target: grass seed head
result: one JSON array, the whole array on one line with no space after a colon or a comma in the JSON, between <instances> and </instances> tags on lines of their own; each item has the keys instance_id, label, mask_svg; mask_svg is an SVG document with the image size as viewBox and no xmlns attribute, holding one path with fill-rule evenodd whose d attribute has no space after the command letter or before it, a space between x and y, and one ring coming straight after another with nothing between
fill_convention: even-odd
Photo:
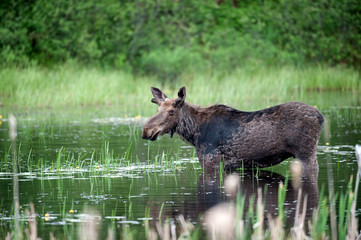
<instances>
[{"instance_id":1,"label":"grass seed head","mask_svg":"<svg viewBox=\"0 0 361 240\"><path fill-rule=\"evenodd\" d=\"M240 182L239 175L237 174L229 174L231 175L227 175L224 181L225 191L226 194L231 196L233 197L237 196L237 193L239 188Z\"/></svg>"},{"instance_id":2,"label":"grass seed head","mask_svg":"<svg viewBox=\"0 0 361 240\"><path fill-rule=\"evenodd\" d=\"M297 159L296 160L292 162L290 168L292 176L292 184L295 189L297 189L301 187L302 178L303 170L303 166L301 162Z\"/></svg>"}]
</instances>

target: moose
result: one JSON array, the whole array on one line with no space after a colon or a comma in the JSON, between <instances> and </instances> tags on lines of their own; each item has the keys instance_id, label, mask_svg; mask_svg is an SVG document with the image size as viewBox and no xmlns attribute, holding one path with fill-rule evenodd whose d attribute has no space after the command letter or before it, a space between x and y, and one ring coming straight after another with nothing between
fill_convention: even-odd
<instances>
[{"instance_id":1,"label":"moose","mask_svg":"<svg viewBox=\"0 0 361 240\"><path fill-rule=\"evenodd\" d=\"M288 158L293 157L299 159L305 167L319 170L316 155L318 143L320 137L322 124L324 120L322 115L316 108L301 102L290 102L260 110L251 112L241 111L225 105L217 104L205 108L191 104L185 101L186 93L186 87L179 88L178 97L169 99L159 88L151 87L151 91L154 97L151 101L159 106L157 114L147 120L143 129L142 138L154 141L159 136L169 133L171 137L176 133L184 140L195 147L200 164L207 169L218 169L222 166L227 170L242 168L269 167L279 163Z\"/></svg>"}]
</instances>

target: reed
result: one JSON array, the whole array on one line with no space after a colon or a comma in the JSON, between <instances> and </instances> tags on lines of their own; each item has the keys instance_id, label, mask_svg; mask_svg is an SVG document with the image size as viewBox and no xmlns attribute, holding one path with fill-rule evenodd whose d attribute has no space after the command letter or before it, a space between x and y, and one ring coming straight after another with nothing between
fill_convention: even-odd
<instances>
[{"instance_id":1,"label":"reed","mask_svg":"<svg viewBox=\"0 0 361 240\"><path fill-rule=\"evenodd\" d=\"M284 219L285 213L284 204L286 196L287 186L287 182L286 180L284 185L282 182L279 184L278 195L278 215L280 219L281 223L282 222L286 219Z\"/></svg>"},{"instance_id":2,"label":"reed","mask_svg":"<svg viewBox=\"0 0 361 240\"><path fill-rule=\"evenodd\" d=\"M201 73L193 72L189 73L184 72L176 82L163 82L153 77L141 76L135 76L129 73L115 70L106 70L67 65L64 65L49 69L36 66L22 69L14 68L0 69L0 88L1 96L0 103L10 108L15 105L19 108L43 108L64 109L68 107L97 106L120 106L124 114L148 116L155 112L155 108L148 107L151 96L149 86L161 86L169 96L176 96L176 90L183 85L187 86L187 98L193 103L204 105L209 105L217 102L226 103L232 106L245 109L264 107L292 99L304 99L307 91L314 91L331 90L357 92L361 92L360 74L357 70L342 67L308 66L298 68L291 66L258 66L246 65L230 73L218 72ZM331 98L326 101L320 100L316 103L322 107L329 106L341 106L337 98ZM135 126L131 131L139 131Z\"/></svg>"}]
</instances>

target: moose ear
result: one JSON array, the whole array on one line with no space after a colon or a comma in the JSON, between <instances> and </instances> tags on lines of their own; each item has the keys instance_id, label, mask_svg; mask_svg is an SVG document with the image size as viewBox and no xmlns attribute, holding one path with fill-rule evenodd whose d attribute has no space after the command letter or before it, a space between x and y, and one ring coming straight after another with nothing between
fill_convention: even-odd
<instances>
[{"instance_id":1,"label":"moose ear","mask_svg":"<svg viewBox=\"0 0 361 240\"><path fill-rule=\"evenodd\" d=\"M186 95L186 89L187 88L183 87L179 89L178 93L178 97L175 101L176 106L182 106L184 103Z\"/></svg>"},{"instance_id":2,"label":"moose ear","mask_svg":"<svg viewBox=\"0 0 361 240\"><path fill-rule=\"evenodd\" d=\"M151 87L151 91L154 97L151 101L153 103L155 103L159 105L163 102L168 98L160 89L153 87Z\"/></svg>"}]
</instances>

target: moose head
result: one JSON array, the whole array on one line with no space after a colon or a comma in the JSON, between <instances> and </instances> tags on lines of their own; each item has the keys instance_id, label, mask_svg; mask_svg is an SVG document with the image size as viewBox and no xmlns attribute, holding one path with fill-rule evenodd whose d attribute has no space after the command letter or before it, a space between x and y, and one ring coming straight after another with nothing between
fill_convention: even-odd
<instances>
[{"instance_id":1,"label":"moose head","mask_svg":"<svg viewBox=\"0 0 361 240\"><path fill-rule=\"evenodd\" d=\"M186 91L185 87L180 88L178 93L178 97L170 99L159 89L151 86L151 91L154 97L151 101L159 106L158 113L150 118L145 124L143 131L142 138L147 139L152 141L156 140L159 135L163 135L169 133L172 138L173 135L178 122L180 111L184 103L186 95Z\"/></svg>"}]
</instances>

